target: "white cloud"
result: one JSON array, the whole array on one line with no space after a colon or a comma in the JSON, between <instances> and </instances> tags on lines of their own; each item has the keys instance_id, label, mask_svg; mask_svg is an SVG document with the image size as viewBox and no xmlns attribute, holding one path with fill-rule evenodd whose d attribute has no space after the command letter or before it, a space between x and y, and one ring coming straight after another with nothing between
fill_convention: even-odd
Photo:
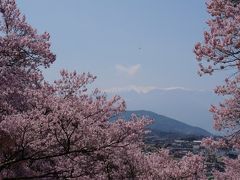
<instances>
[{"instance_id":1,"label":"white cloud","mask_svg":"<svg viewBox=\"0 0 240 180\"><path fill-rule=\"evenodd\" d=\"M141 67L141 65L139 64L133 65L128 67L120 64L118 64L114 67L118 70L116 71L126 74L130 76L132 76L136 75L139 71Z\"/></svg>"},{"instance_id":2,"label":"white cloud","mask_svg":"<svg viewBox=\"0 0 240 180\"><path fill-rule=\"evenodd\" d=\"M132 91L137 93L140 94L145 94L150 92L154 90L167 91L179 90L186 91L200 91L198 92L207 91L205 90L200 89L196 90L182 87L170 87L164 88L153 86L143 86L129 85L131 86L121 87L115 87L107 89L102 90L107 93L115 93L130 92Z\"/></svg>"}]
</instances>

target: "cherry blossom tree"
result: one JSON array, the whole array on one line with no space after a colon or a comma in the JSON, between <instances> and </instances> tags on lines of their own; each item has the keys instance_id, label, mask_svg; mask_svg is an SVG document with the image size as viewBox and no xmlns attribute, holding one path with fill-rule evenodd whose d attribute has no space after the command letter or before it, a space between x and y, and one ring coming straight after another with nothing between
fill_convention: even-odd
<instances>
[{"instance_id":1,"label":"cherry blossom tree","mask_svg":"<svg viewBox=\"0 0 240 180\"><path fill-rule=\"evenodd\" d=\"M226 96L226 100L217 106L211 106L210 110L213 114L214 122L214 127L216 130L226 132L226 137L217 142L210 139L205 140L204 144L213 148L221 147L236 148L240 148L240 105L240 56L240 6L239 1L223 0L211 0L207 2L207 7L208 11L211 16L207 23L209 27L208 31L204 32L204 43L196 43L194 51L200 67L199 72L200 75L207 74L212 74L216 71L221 70L221 71L229 70L230 74L225 80L225 84L216 87L215 91L218 95L222 95ZM216 172L215 174L218 179L228 179L229 176L233 179L237 179L240 177L239 168L240 158L233 160L234 159L223 158L226 166L224 173Z\"/></svg>"},{"instance_id":2,"label":"cherry blossom tree","mask_svg":"<svg viewBox=\"0 0 240 180\"><path fill-rule=\"evenodd\" d=\"M0 80L0 91L5 93L0 93L0 112L5 115L25 111L28 109L30 104L26 102L30 99L25 93L25 89L37 89L43 79L41 72L39 69L41 66L48 67L55 59L55 55L52 54L50 50L49 34L47 33L40 35L37 34L35 29L26 23L25 17L21 15L14 1L0 1L0 11L1 15L0 30Z\"/></svg>"},{"instance_id":3,"label":"cherry blossom tree","mask_svg":"<svg viewBox=\"0 0 240 180\"><path fill-rule=\"evenodd\" d=\"M60 79L51 84L45 81L40 68L48 68L55 60L55 56L50 49L49 34L45 33L41 35L26 22L26 18L19 11L14 0L0 0L0 83L0 179L110 179L205 179L204 159L199 155L188 154L181 160L172 159L167 150L160 150L152 153L146 152L143 138L146 133L146 126L152 122L144 117L137 117L133 114L129 121L119 118L114 122L109 120L125 110L126 106L124 101L118 96L108 99L105 94L96 89L89 91L88 86L97 78L89 73L80 74L62 69Z\"/></svg>"}]
</instances>

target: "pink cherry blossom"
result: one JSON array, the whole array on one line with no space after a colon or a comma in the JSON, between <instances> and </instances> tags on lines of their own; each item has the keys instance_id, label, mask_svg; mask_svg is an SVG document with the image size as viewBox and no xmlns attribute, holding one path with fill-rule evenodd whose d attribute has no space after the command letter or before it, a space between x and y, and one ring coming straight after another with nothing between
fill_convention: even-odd
<instances>
[{"instance_id":1,"label":"pink cherry blossom","mask_svg":"<svg viewBox=\"0 0 240 180\"><path fill-rule=\"evenodd\" d=\"M0 0L0 82L0 179L77 179L81 180L94 179L98 180L113 179L138 179L142 180L149 179L206 179L204 161L203 157L197 155L189 154L182 159L176 160L165 150L160 150L156 152L145 152L145 145L143 139L146 132L146 127L153 121L133 115L129 121L119 118L115 122L110 119L127 109L123 99L117 95L109 99L97 89L90 91L87 86L97 78L89 73L80 74L64 70L60 71L61 78L50 84L44 80L41 69L49 67L55 60L55 56L50 49L50 37L48 33L40 35L26 22L26 18L19 11L14 0Z\"/></svg>"},{"instance_id":2,"label":"pink cherry blossom","mask_svg":"<svg viewBox=\"0 0 240 180\"><path fill-rule=\"evenodd\" d=\"M208 31L204 32L204 43L196 43L194 50L197 60L200 64L200 69L199 71L200 75L207 74L212 74L216 71L230 70L231 74L226 79L224 85L218 86L216 87L215 91L218 95L222 95L226 97L224 101L217 106L213 104L209 110L213 113L214 127L216 130L225 132L226 136L222 139L216 141L208 138L203 141L203 145L211 149L226 148L233 148L237 150L240 148L240 128L239 124L240 110L240 73L239 75L240 67L240 6L239 1L227 0L211 0L206 2L208 11L211 16L207 23L209 27ZM239 171L239 159L235 159L235 160L225 157L221 159L225 165L225 172L216 171L214 174L216 179L239 179L240 176Z\"/></svg>"}]
</instances>

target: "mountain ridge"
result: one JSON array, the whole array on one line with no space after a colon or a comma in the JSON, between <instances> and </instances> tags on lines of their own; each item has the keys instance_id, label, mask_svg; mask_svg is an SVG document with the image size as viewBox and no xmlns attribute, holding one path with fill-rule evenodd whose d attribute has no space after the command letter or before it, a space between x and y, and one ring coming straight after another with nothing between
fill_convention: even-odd
<instances>
[{"instance_id":1,"label":"mountain ridge","mask_svg":"<svg viewBox=\"0 0 240 180\"><path fill-rule=\"evenodd\" d=\"M194 91L189 91L178 89L174 90L168 90L164 91L158 90L153 90L147 93L143 93L139 94L134 91L126 92L119 92L118 95L122 97L125 101L127 105L127 110L137 110L139 109L150 110L159 114L162 114L168 117L172 117L174 119L178 119L185 123L195 126L203 128L214 134L219 133L213 129L213 116L211 112L209 112L209 108L211 104L217 105L224 99L218 96L212 91L204 91L200 90ZM108 93L108 97L114 95L113 93Z\"/></svg>"},{"instance_id":2,"label":"mountain ridge","mask_svg":"<svg viewBox=\"0 0 240 180\"><path fill-rule=\"evenodd\" d=\"M118 117L128 120L130 119L132 114L134 114L138 116L138 117L142 117L143 116L152 120L154 120L152 124L148 126L148 129L151 130L151 134L157 136L167 136L190 137L188 136L197 137L205 137L212 136L212 134L206 130L202 128L196 126L188 125L188 124L172 118L162 115L156 113L152 111L142 110L129 110L120 114Z\"/></svg>"}]
</instances>

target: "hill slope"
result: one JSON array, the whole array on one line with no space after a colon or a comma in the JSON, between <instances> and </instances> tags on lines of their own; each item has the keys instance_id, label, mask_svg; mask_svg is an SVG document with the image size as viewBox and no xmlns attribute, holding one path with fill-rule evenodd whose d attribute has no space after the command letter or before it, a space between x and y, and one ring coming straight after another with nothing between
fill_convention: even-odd
<instances>
[{"instance_id":1,"label":"hill slope","mask_svg":"<svg viewBox=\"0 0 240 180\"><path fill-rule=\"evenodd\" d=\"M140 111L127 111L119 115L119 117L121 117L127 120L129 120L132 114L136 114L138 116L144 116L153 120L154 120L153 124L150 125L149 128L151 130L153 135L162 136L167 137L165 136L172 137L187 137L191 136L198 137L204 137L211 136L211 133L201 128L192 126L179 121L150 111L138 110Z\"/></svg>"}]
</instances>

